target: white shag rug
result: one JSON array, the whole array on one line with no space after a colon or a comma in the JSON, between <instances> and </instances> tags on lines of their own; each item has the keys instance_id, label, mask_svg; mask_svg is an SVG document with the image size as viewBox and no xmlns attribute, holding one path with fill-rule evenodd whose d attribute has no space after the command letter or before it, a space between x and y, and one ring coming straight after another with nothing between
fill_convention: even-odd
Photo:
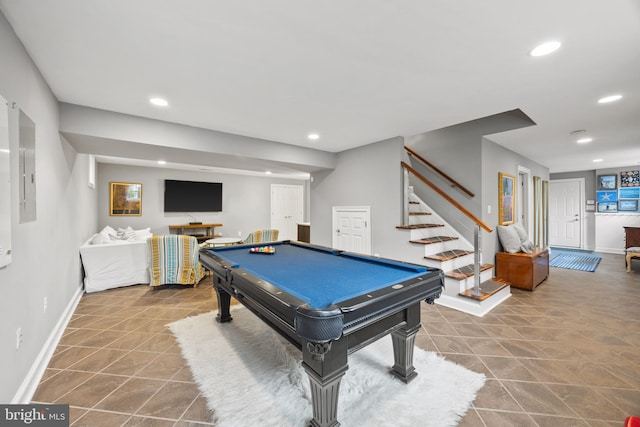
<instances>
[{"instance_id":1,"label":"white shag rug","mask_svg":"<svg viewBox=\"0 0 640 427\"><path fill-rule=\"evenodd\" d=\"M167 325L176 337L197 383L216 419L218 427L273 426L306 426L312 417L311 397L308 377L301 365L301 352L269 327L247 309L239 308L232 311L233 322L221 324L216 322L214 312L183 319ZM430 426L434 427L455 426L468 409L485 380L485 376L448 361L434 353L415 348L414 363L418 376L407 385L387 372L393 363L393 352L391 338L387 336L347 357L349 368L341 381L338 408L338 420L344 427L369 426Z\"/></svg>"}]
</instances>

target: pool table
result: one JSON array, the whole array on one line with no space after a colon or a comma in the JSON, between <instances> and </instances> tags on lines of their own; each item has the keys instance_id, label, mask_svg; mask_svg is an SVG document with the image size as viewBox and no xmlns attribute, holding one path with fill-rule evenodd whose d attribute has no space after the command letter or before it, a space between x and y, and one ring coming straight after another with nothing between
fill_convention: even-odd
<instances>
[{"instance_id":1,"label":"pool table","mask_svg":"<svg viewBox=\"0 0 640 427\"><path fill-rule=\"evenodd\" d=\"M339 384L348 367L347 355L391 333L394 352L394 364L389 372L404 382L412 380L417 374L413 365L413 350L416 335L420 328L420 301L431 303L441 295L444 277L442 270L375 257L367 256L294 241L277 242L202 249L199 254L201 263L213 273L213 283L218 299L218 322L231 322L230 299L235 298L302 351L303 366L311 383L313 414L310 425L316 427L339 426L337 411ZM273 253L255 252L256 249L267 245L273 248Z\"/></svg>"}]
</instances>

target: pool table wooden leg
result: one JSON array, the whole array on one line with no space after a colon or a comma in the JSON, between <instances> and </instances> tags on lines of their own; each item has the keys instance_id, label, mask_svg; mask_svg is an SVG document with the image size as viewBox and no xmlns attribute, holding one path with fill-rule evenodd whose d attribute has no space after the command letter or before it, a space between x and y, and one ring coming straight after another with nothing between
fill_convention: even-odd
<instances>
[{"instance_id":1,"label":"pool table wooden leg","mask_svg":"<svg viewBox=\"0 0 640 427\"><path fill-rule=\"evenodd\" d=\"M323 345L307 341L303 346L303 366L310 381L313 411L313 417L309 423L309 427L337 427L341 425L337 420L337 412L340 382L348 368L347 359L347 338L342 338L327 345Z\"/></svg>"},{"instance_id":2,"label":"pool table wooden leg","mask_svg":"<svg viewBox=\"0 0 640 427\"><path fill-rule=\"evenodd\" d=\"M335 372L328 376L320 377L311 369L307 365L303 364L310 381L313 407L313 418L309 423L309 427L337 427L341 425L337 420L337 413L339 390L341 380L347 370L346 365L343 370Z\"/></svg>"},{"instance_id":3,"label":"pool table wooden leg","mask_svg":"<svg viewBox=\"0 0 640 427\"><path fill-rule=\"evenodd\" d=\"M230 303L231 297L222 287L215 285L215 280L219 280L219 277L214 277L214 288L216 292L217 296L218 308L218 313L216 317L217 322L222 323L230 322L232 320L232 316L230 314Z\"/></svg>"},{"instance_id":4,"label":"pool table wooden leg","mask_svg":"<svg viewBox=\"0 0 640 427\"><path fill-rule=\"evenodd\" d=\"M394 365L389 372L407 384L418 375L413 365L413 361L414 347L416 336L421 326L420 320L419 303L417 305L407 308L406 314L407 318L406 320L407 324L402 328L391 333L394 353Z\"/></svg>"}]
</instances>

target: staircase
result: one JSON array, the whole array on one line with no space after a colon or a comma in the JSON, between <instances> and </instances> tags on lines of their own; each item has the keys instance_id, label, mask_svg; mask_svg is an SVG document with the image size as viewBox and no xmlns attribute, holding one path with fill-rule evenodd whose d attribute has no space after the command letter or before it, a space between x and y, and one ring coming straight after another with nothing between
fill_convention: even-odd
<instances>
[{"instance_id":1,"label":"staircase","mask_svg":"<svg viewBox=\"0 0 640 427\"><path fill-rule=\"evenodd\" d=\"M424 259L422 264L443 270L445 274L445 288L441 296L435 301L438 304L481 317L487 313L511 296L509 283L493 278L494 265L479 263L479 291L475 290L475 258L474 245L468 241L434 212L409 189L408 194L408 213L409 223L397 226L397 229L410 231L409 241L415 245L422 245L424 249Z\"/></svg>"}]
</instances>

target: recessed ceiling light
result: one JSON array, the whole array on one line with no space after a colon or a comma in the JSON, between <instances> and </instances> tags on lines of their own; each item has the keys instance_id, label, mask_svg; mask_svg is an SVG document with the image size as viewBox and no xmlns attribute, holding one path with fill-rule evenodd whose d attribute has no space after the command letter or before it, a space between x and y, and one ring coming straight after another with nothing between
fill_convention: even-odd
<instances>
[{"instance_id":1,"label":"recessed ceiling light","mask_svg":"<svg viewBox=\"0 0 640 427\"><path fill-rule=\"evenodd\" d=\"M9 153L10 153L10 150L8 149L0 149L0 152Z\"/></svg>"},{"instance_id":2,"label":"recessed ceiling light","mask_svg":"<svg viewBox=\"0 0 640 427\"><path fill-rule=\"evenodd\" d=\"M586 138L581 138L577 140L577 143L581 144L588 143L592 141L593 141L593 139L589 137L584 137Z\"/></svg>"},{"instance_id":3,"label":"recessed ceiling light","mask_svg":"<svg viewBox=\"0 0 640 427\"><path fill-rule=\"evenodd\" d=\"M598 103L608 103L617 101L621 99L622 97L622 95L618 94L614 95L608 96L602 98L598 100Z\"/></svg>"},{"instance_id":4,"label":"recessed ceiling light","mask_svg":"<svg viewBox=\"0 0 640 427\"><path fill-rule=\"evenodd\" d=\"M149 102L154 105L164 107L168 106L168 101L162 98L154 97L149 99Z\"/></svg>"},{"instance_id":5,"label":"recessed ceiling light","mask_svg":"<svg viewBox=\"0 0 640 427\"><path fill-rule=\"evenodd\" d=\"M161 165L165 165L167 162L163 160L158 160L157 163Z\"/></svg>"},{"instance_id":6,"label":"recessed ceiling light","mask_svg":"<svg viewBox=\"0 0 640 427\"><path fill-rule=\"evenodd\" d=\"M555 51L561 47L561 43L558 41L550 41L541 44L537 46L532 50L531 49L530 55L535 57L547 55Z\"/></svg>"},{"instance_id":7,"label":"recessed ceiling light","mask_svg":"<svg viewBox=\"0 0 640 427\"><path fill-rule=\"evenodd\" d=\"M318 140L320 136L318 136L320 135L316 133L312 133L308 135L308 139L311 140Z\"/></svg>"},{"instance_id":8,"label":"recessed ceiling light","mask_svg":"<svg viewBox=\"0 0 640 427\"><path fill-rule=\"evenodd\" d=\"M601 162L605 159L597 158L599 159L594 159L593 162L596 163Z\"/></svg>"},{"instance_id":9,"label":"recessed ceiling light","mask_svg":"<svg viewBox=\"0 0 640 427\"><path fill-rule=\"evenodd\" d=\"M265 171L266 176L267 175L271 175L272 173L272 172L268 170L269 171Z\"/></svg>"}]
</instances>

